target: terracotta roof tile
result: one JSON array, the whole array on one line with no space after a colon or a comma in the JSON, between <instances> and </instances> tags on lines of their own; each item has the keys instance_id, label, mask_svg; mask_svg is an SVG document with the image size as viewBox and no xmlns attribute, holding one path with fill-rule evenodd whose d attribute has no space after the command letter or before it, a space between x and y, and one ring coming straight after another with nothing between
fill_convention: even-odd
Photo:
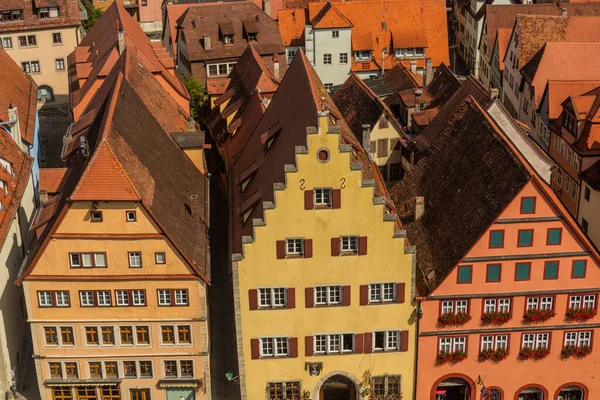
<instances>
[{"instance_id":1,"label":"terracotta roof tile","mask_svg":"<svg viewBox=\"0 0 600 400\"><path fill-rule=\"evenodd\" d=\"M305 9L293 9L291 10L280 10L278 13L278 24L281 37L284 47L295 46L304 46L305 25L308 23L308 11Z\"/></svg>"},{"instance_id":2,"label":"terracotta roof tile","mask_svg":"<svg viewBox=\"0 0 600 400\"><path fill-rule=\"evenodd\" d=\"M76 0L52 0L50 4L59 6L59 16L56 18L39 18L32 0L12 0L8 3L4 0L0 8L4 10L22 10L23 15L23 19L19 21L3 22L0 26L0 32L13 32L34 29L55 29L61 27L78 27L81 23L81 15L79 7L79 2ZM50 0L44 0L47 4Z\"/></svg>"},{"instance_id":3,"label":"terracotta roof tile","mask_svg":"<svg viewBox=\"0 0 600 400\"><path fill-rule=\"evenodd\" d=\"M352 28L353 26L352 22L337 10L337 8L328 1L326 4L316 15L310 22L313 28L319 29L342 28Z\"/></svg>"},{"instance_id":4,"label":"terracotta roof tile","mask_svg":"<svg viewBox=\"0 0 600 400\"><path fill-rule=\"evenodd\" d=\"M46 191L51 194L59 193L61 191L67 177L69 169L67 168L41 168L40 171L39 182L40 180L39 191Z\"/></svg>"}]
</instances>

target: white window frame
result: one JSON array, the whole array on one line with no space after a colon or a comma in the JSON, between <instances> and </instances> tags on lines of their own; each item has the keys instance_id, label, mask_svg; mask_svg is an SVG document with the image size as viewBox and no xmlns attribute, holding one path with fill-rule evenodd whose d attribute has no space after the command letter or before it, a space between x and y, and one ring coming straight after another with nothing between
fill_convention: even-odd
<instances>
[{"instance_id":1,"label":"white window frame","mask_svg":"<svg viewBox=\"0 0 600 400\"><path fill-rule=\"evenodd\" d=\"M400 351L400 346L401 330L385 330L383 331L374 331L373 333L372 346L373 352ZM376 346L376 334L383 334L383 339L384 347L382 348ZM390 346L390 342L395 341L396 345L394 346Z\"/></svg>"},{"instance_id":2,"label":"white window frame","mask_svg":"<svg viewBox=\"0 0 600 400\"><path fill-rule=\"evenodd\" d=\"M55 301L56 307L70 307L70 300L69 291L56 291L55 293L54 291ZM66 297L62 297L65 296L66 294Z\"/></svg>"},{"instance_id":3,"label":"white window frame","mask_svg":"<svg viewBox=\"0 0 600 400\"><path fill-rule=\"evenodd\" d=\"M372 56L372 51L368 50L357 50L359 51L354 51L354 56L355 60L360 61L370 61Z\"/></svg>"},{"instance_id":4,"label":"white window frame","mask_svg":"<svg viewBox=\"0 0 600 400\"><path fill-rule=\"evenodd\" d=\"M313 335L313 352L316 354L346 354L355 353L356 349L356 333L345 332L343 333L325 333L317 334ZM352 339L352 349L344 349L344 336L351 335ZM319 348L320 344L318 344L324 340L325 351L324 351Z\"/></svg>"},{"instance_id":5,"label":"white window frame","mask_svg":"<svg viewBox=\"0 0 600 400\"><path fill-rule=\"evenodd\" d=\"M549 333L543 332L545 333L535 333L523 334L521 345L521 350L526 348L537 349L541 347L548 348L550 337Z\"/></svg>"},{"instance_id":6,"label":"white window frame","mask_svg":"<svg viewBox=\"0 0 600 400\"><path fill-rule=\"evenodd\" d=\"M304 247L305 245L304 238L285 238L285 246L286 256L303 256L304 252Z\"/></svg>"},{"instance_id":7,"label":"white window frame","mask_svg":"<svg viewBox=\"0 0 600 400\"><path fill-rule=\"evenodd\" d=\"M327 53L323 54L323 65L332 65L332 54L330 53Z\"/></svg>"},{"instance_id":8,"label":"white window frame","mask_svg":"<svg viewBox=\"0 0 600 400\"><path fill-rule=\"evenodd\" d=\"M348 235L340 237L340 253L348 253L359 254L359 246L360 239L358 235Z\"/></svg>"},{"instance_id":9,"label":"white window frame","mask_svg":"<svg viewBox=\"0 0 600 400\"><path fill-rule=\"evenodd\" d=\"M369 295L368 300L369 303L391 303L396 302L398 297L397 288L398 285L397 282L383 282L381 283L372 283L368 284L368 291ZM392 296L390 299L389 295L390 291L389 290L391 286L392 292Z\"/></svg>"},{"instance_id":10,"label":"white window frame","mask_svg":"<svg viewBox=\"0 0 600 400\"><path fill-rule=\"evenodd\" d=\"M134 251L132 252L128 252L129 268L142 268L142 259L141 252L139 251Z\"/></svg>"},{"instance_id":11,"label":"white window frame","mask_svg":"<svg viewBox=\"0 0 600 400\"><path fill-rule=\"evenodd\" d=\"M314 206L326 207L331 208L333 204L333 188L314 188Z\"/></svg>"},{"instance_id":12,"label":"white window frame","mask_svg":"<svg viewBox=\"0 0 600 400\"><path fill-rule=\"evenodd\" d=\"M181 306L185 306L189 305L189 294L188 289L174 289L173 292L174 297L175 305Z\"/></svg>"},{"instance_id":13,"label":"white window frame","mask_svg":"<svg viewBox=\"0 0 600 400\"><path fill-rule=\"evenodd\" d=\"M259 308L286 308L288 303L287 292L287 287L262 287L257 289L258 303L257 303ZM282 292L284 301L283 304L278 301L281 298L278 292ZM268 303L263 302L263 300L268 300Z\"/></svg>"},{"instance_id":14,"label":"white window frame","mask_svg":"<svg viewBox=\"0 0 600 400\"><path fill-rule=\"evenodd\" d=\"M131 305L131 301L128 290L115 290L115 297L116 305L119 306L129 306ZM125 297L122 297L124 293ZM127 301L122 301L125 300Z\"/></svg>"},{"instance_id":15,"label":"white window frame","mask_svg":"<svg viewBox=\"0 0 600 400\"><path fill-rule=\"evenodd\" d=\"M158 296L158 305L161 306L171 306L173 301L171 293L171 290L165 289L159 289L157 294Z\"/></svg>"},{"instance_id":16,"label":"white window frame","mask_svg":"<svg viewBox=\"0 0 600 400\"><path fill-rule=\"evenodd\" d=\"M39 291L38 294L38 302L40 307L52 307L53 305L53 295L51 291Z\"/></svg>"},{"instance_id":17,"label":"white window frame","mask_svg":"<svg viewBox=\"0 0 600 400\"><path fill-rule=\"evenodd\" d=\"M290 337L283 336L285 337L259 337L259 344L260 356L263 358L270 358L272 357L276 358L285 357L289 357L290 349ZM281 344L285 342L286 352L282 353L278 347L278 344ZM273 352L270 354L264 352L265 348L267 344L271 347Z\"/></svg>"},{"instance_id":18,"label":"white window frame","mask_svg":"<svg viewBox=\"0 0 600 400\"><path fill-rule=\"evenodd\" d=\"M314 305L341 305L343 302L343 285L318 285L314 287ZM325 301L319 301L319 296L318 292L323 290L325 291L324 298L325 296ZM339 293L339 301L335 301L336 296L336 292Z\"/></svg>"},{"instance_id":19,"label":"white window frame","mask_svg":"<svg viewBox=\"0 0 600 400\"><path fill-rule=\"evenodd\" d=\"M96 295L97 305L100 307L105 307L110 306L112 305L111 292L107 290L98 290L100 291L96 291ZM107 305L105 301L106 299L106 295L108 295L108 303Z\"/></svg>"},{"instance_id":20,"label":"white window frame","mask_svg":"<svg viewBox=\"0 0 600 400\"><path fill-rule=\"evenodd\" d=\"M95 305L94 298L94 291L80 291L79 294L81 307L92 307Z\"/></svg>"},{"instance_id":21,"label":"white window frame","mask_svg":"<svg viewBox=\"0 0 600 400\"><path fill-rule=\"evenodd\" d=\"M145 290L132 290L131 293L133 306L146 306L147 302ZM138 299L136 301L136 297L137 295ZM142 301L140 303L140 300L144 300Z\"/></svg>"}]
</instances>

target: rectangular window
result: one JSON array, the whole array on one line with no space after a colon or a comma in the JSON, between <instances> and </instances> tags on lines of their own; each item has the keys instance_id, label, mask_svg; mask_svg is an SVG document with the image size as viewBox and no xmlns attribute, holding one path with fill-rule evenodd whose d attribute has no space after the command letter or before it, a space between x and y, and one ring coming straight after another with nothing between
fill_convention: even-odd
<instances>
[{"instance_id":1,"label":"rectangular window","mask_svg":"<svg viewBox=\"0 0 600 400\"><path fill-rule=\"evenodd\" d=\"M49 365L50 373L50 377L55 378L63 378L62 370L62 366L60 362L50 362Z\"/></svg>"},{"instance_id":2,"label":"rectangular window","mask_svg":"<svg viewBox=\"0 0 600 400\"><path fill-rule=\"evenodd\" d=\"M341 252L344 253L351 253L358 254L359 250L359 237L357 236L342 236L340 241L341 247Z\"/></svg>"},{"instance_id":3,"label":"rectangular window","mask_svg":"<svg viewBox=\"0 0 600 400\"><path fill-rule=\"evenodd\" d=\"M563 171L559 166L557 174L557 178L556 180L558 185L561 186L562 186L563 176Z\"/></svg>"},{"instance_id":4,"label":"rectangular window","mask_svg":"<svg viewBox=\"0 0 600 400\"><path fill-rule=\"evenodd\" d=\"M39 293L38 291L38 296L39 306L42 307L52 307L53 305L53 299L52 292L48 291L40 291Z\"/></svg>"},{"instance_id":5,"label":"rectangular window","mask_svg":"<svg viewBox=\"0 0 600 400\"><path fill-rule=\"evenodd\" d=\"M78 372L78 367L76 362L65 362L65 366L66 378L77 378L79 377Z\"/></svg>"},{"instance_id":6,"label":"rectangular window","mask_svg":"<svg viewBox=\"0 0 600 400\"><path fill-rule=\"evenodd\" d=\"M123 361L123 366L124 376L127 378L137 378L137 373L136 362L134 361Z\"/></svg>"},{"instance_id":7,"label":"rectangular window","mask_svg":"<svg viewBox=\"0 0 600 400\"><path fill-rule=\"evenodd\" d=\"M92 291L81 291L80 294L80 301L81 307L87 307L94 306L94 292Z\"/></svg>"},{"instance_id":8,"label":"rectangular window","mask_svg":"<svg viewBox=\"0 0 600 400\"><path fill-rule=\"evenodd\" d=\"M286 256L302 256L304 252L304 239L300 238L289 238L284 240L286 240Z\"/></svg>"},{"instance_id":9,"label":"rectangular window","mask_svg":"<svg viewBox=\"0 0 600 400\"><path fill-rule=\"evenodd\" d=\"M584 198L588 203L590 200L590 188L587 186L585 186L584 191Z\"/></svg>"},{"instance_id":10,"label":"rectangular window","mask_svg":"<svg viewBox=\"0 0 600 400\"><path fill-rule=\"evenodd\" d=\"M90 218L91 222L102 222L103 220L103 211L93 210L91 211L90 212Z\"/></svg>"},{"instance_id":11,"label":"rectangular window","mask_svg":"<svg viewBox=\"0 0 600 400\"><path fill-rule=\"evenodd\" d=\"M128 253L129 263L129 267L132 268L141 268L142 266L141 256L141 252L130 252Z\"/></svg>"},{"instance_id":12,"label":"rectangular window","mask_svg":"<svg viewBox=\"0 0 600 400\"><path fill-rule=\"evenodd\" d=\"M45 341L47 346L57 346L58 344L58 336L57 331L55 327L45 327L44 330L45 337Z\"/></svg>"},{"instance_id":13,"label":"rectangular window","mask_svg":"<svg viewBox=\"0 0 600 400\"><path fill-rule=\"evenodd\" d=\"M488 264L487 266L486 277L486 281L489 282L498 282L500 281L501 273L501 264Z\"/></svg>"},{"instance_id":14,"label":"rectangular window","mask_svg":"<svg viewBox=\"0 0 600 400\"><path fill-rule=\"evenodd\" d=\"M121 345L132 345L134 344L133 337L133 330L131 326L121 326L120 329L120 335Z\"/></svg>"},{"instance_id":15,"label":"rectangular window","mask_svg":"<svg viewBox=\"0 0 600 400\"><path fill-rule=\"evenodd\" d=\"M114 345L115 343L114 327L103 327L101 328L102 336L102 344L105 345Z\"/></svg>"},{"instance_id":16,"label":"rectangular window","mask_svg":"<svg viewBox=\"0 0 600 400\"><path fill-rule=\"evenodd\" d=\"M57 58L59 59L55 59L55 66L57 71L63 71L65 70L65 66L64 59L62 58Z\"/></svg>"},{"instance_id":17,"label":"rectangular window","mask_svg":"<svg viewBox=\"0 0 600 400\"><path fill-rule=\"evenodd\" d=\"M592 331L581 331L577 332L567 332L565 335L565 339L564 346L575 346L579 347L586 346L591 346L592 342L591 343L592 337Z\"/></svg>"},{"instance_id":18,"label":"rectangular window","mask_svg":"<svg viewBox=\"0 0 600 400\"><path fill-rule=\"evenodd\" d=\"M13 48L12 38L10 37L3 37L1 43L2 48L6 49Z\"/></svg>"},{"instance_id":19,"label":"rectangular window","mask_svg":"<svg viewBox=\"0 0 600 400\"><path fill-rule=\"evenodd\" d=\"M462 352L466 352L466 337L453 337L449 338L440 338L439 345L439 352L445 352L447 353L460 351Z\"/></svg>"},{"instance_id":20,"label":"rectangular window","mask_svg":"<svg viewBox=\"0 0 600 400\"><path fill-rule=\"evenodd\" d=\"M315 305L338 305L342 303L342 286L334 285L330 286L316 286L314 289L315 301Z\"/></svg>"},{"instance_id":21,"label":"rectangular window","mask_svg":"<svg viewBox=\"0 0 600 400\"><path fill-rule=\"evenodd\" d=\"M582 308L587 309L594 309L596 301L596 295L576 295L572 296L569 296L569 309L580 309Z\"/></svg>"},{"instance_id":22,"label":"rectangular window","mask_svg":"<svg viewBox=\"0 0 600 400\"><path fill-rule=\"evenodd\" d=\"M522 342L521 349L525 349L528 348L532 349L543 348L547 348L549 343L550 333L538 333L536 334L523 334L522 338Z\"/></svg>"},{"instance_id":23,"label":"rectangular window","mask_svg":"<svg viewBox=\"0 0 600 400\"><path fill-rule=\"evenodd\" d=\"M62 34L60 33L54 33L52 34L53 40L53 44L62 44Z\"/></svg>"},{"instance_id":24,"label":"rectangular window","mask_svg":"<svg viewBox=\"0 0 600 400\"><path fill-rule=\"evenodd\" d=\"M101 378L103 377L102 370L102 363L100 362L89 362L88 365L89 365L90 377L95 378Z\"/></svg>"},{"instance_id":25,"label":"rectangular window","mask_svg":"<svg viewBox=\"0 0 600 400\"><path fill-rule=\"evenodd\" d=\"M572 278L585 278L586 272L586 261L584 260L575 260L577 261L573 261L572 270Z\"/></svg>"},{"instance_id":26,"label":"rectangular window","mask_svg":"<svg viewBox=\"0 0 600 400\"><path fill-rule=\"evenodd\" d=\"M165 377L169 377L174 378L178 377L178 374L177 361L173 360L166 360L168 361L164 361L164 363Z\"/></svg>"},{"instance_id":27,"label":"rectangular window","mask_svg":"<svg viewBox=\"0 0 600 400\"><path fill-rule=\"evenodd\" d=\"M515 280L519 281L528 280L530 279L530 272L531 264L529 263L517 263L515 267Z\"/></svg>"},{"instance_id":28,"label":"rectangular window","mask_svg":"<svg viewBox=\"0 0 600 400\"><path fill-rule=\"evenodd\" d=\"M331 65L332 63L332 55L330 54L324 54L323 57L323 64L326 65Z\"/></svg>"},{"instance_id":29,"label":"rectangular window","mask_svg":"<svg viewBox=\"0 0 600 400\"><path fill-rule=\"evenodd\" d=\"M397 283L387 282L389 283L383 283L369 284L369 303L391 302L395 302L397 298Z\"/></svg>"},{"instance_id":30,"label":"rectangular window","mask_svg":"<svg viewBox=\"0 0 600 400\"><path fill-rule=\"evenodd\" d=\"M332 38L339 38L339 31L337 30L333 30L332 33Z\"/></svg>"},{"instance_id":31,"label":"rectangular window","mask_svg":"<svg viewBox=\"0 0 600 400\"><path fill-rule=\"evenodd\" d=\"M55 303L57 307L69 307L70 305L69 296L69 292L67 291L58 291L56 292L55 293Z\"/></svg>"},{"instance_id":32,"label":"rectangular window","mask_svg":"<svg viewBox=\"0 0 600 400\"><path fill-rule=\"evenodd\" d=\"M71 327L60 327L62 345L74 345L74 339L73 328Z\"/></svg>"},{"instance_id":33,"label":"rectangular window","mask_svg":"<svg viewBox=\"0 0 600 400\"><path fill-rule=\"evenodd\" d=\"M191 327L188 325L177 326L178 334L178 338L179 344L191 344Z\"/></svg>"},{"instance_id":34,"label":"rectangular window","mask_svg":"<svg viewBox=\"0 0 600 400\"><path fill-rule=\"evenodd\" d=\"M282 382L268 383L267 390L267 400L292 399L299 399L301 395L301 385L299 381L293 381L291 382Z\"/></svg>"},{"instance_id":35,"label":"rectangular window","mask_svg":"<svg viewBox=\"0 0 600 400\"><path fill-rule=\"evenodd\" d=\"M260 338L260 347L261 357L284 357L288 356L288 345L289 339L286 337L269 337L267 338Z\"/></svg>"},{"instance_id":36,"label":"rectangular window","mask_svg":"<svg viewBox=\"0 0 600 400\"><path fill-rule=\"evenodd\" d=\"M95 327L85 327L86 343L88 345L98 345L99 343L98 329Z\"/></svg>"},{"instance_id":37,"label":"rectangular window","mask_svg":"<svg viewBox=\"0 0 600 400\"><path fill-rule=\"evenodd\" d=\"M255 33L248 33L247 40L250 42L256 42L257 40L257 34Z\"/></svg>"},{"instance_id":38,"label":"rectangular window","mask_svg":"<svg viewBox=\"0 0 600 400\"><path fill-rule=\"evenodd\" d=\"M97 302L98 306L111 306L111 300L110 291L98 291L96 292L97 296Z\"/></svg>"},{"instance_id":39,"label":"rectangular window","mask_svg":"<svg viewBox=\"0 0 600 400\"><path fill-rule=\"evenodd\" d=\"M331 208L332 204L332 189L326 188L328 189L322 188L318 188L314 190L314 203L317 208Z\"/></svg>"},{"instance_id":40,"label":"rectangular window","mask_svg":"<svg viewBox=\"0 0 600 400\"><path fill-rule=\"evenodd\" d=\"M339 62L341 65L345 65L348 64L348 53L340 53L339 56Z\"/></svg>"},{"instance_id":41,"label":"rectangular window","mask_svg":"<svg viewBox=\"0 0 600 400\"><path fill-rule=\"evenodd\" d=\"M186 289L175 289L174 292L175 301L175 305L188 305L188 290Z\"/></svg>"},{"instance_id":42,"label":"rectangular window","mask_svg":"<svg viewBox=\"0 0 600 400\"><path fill-rule=\"evenodd\" d=\"M471 283L472 279L472 266L468 265L470 266L459 266L458 269L458 283Z\"/></svg>"},{"instance_id":43,"label":"rectangular window","mask_svg":"<svg viewBox=\"0 0 600 400\"><path fill-rule=\"evenodd\" d=\"M547 245L560 245L561 243L561 239L562 229L560 228L549 228L547 231Z\"/></svg>"},{"instance_id":44,"label":"rectangular window","mask_svg":"<svg viewBox=\"0 0 600 400\"><path fill-rule=\"evenodd\" d=\"M589 224L587 220L584 218L583 217L581 222L582 228L582 230L586 233L588 233Z\"/></svg>"},{"instance_id":45,"label":"rectangular window","mask_svg":"<svg viewBox=\"0 0 600 400\"><path fill-rule=\"evenodd\" d=\"M139 361L139 368L140 378L150 378L153 376L152 361Z\"/></svg>"},{"instance_id":46,"label":"rectangular window","mask_svg":"<svg viewBox=\"0 0 600 400\"><path fill-rule=\"evenodd\" d=\"M117 362L115 361L105 361L104 364L106 377L118 377L118 373Z\"/></svg>"},{"instance_id":47,"label":"rectangular window","mask_svg":"<svg viewBox=\"0 0 600 400\"><path fill-rule=\"evenodd\" d=\"M546 261L544 265L544 279L557 279L558 277L558 270L559 262L557 261Z\"/></svg>"},{"instance_id":48,"label":"rectangular window","mask_svg":"<svg viewBox=\"0 0 600 400\"><path fill-rule=\"evenodd\" d=\"M168 306L172 304L171 290L158 290L158 302L159 306Z\"/></svg>"},{"instance_id":49,"label":"rectangular window","mask_svg":"<svg viewBox=\"0 0 600 400\"><path fill-rule=\"evenodd\" d=\"M521 199L521 205L520 210L521 214L530 214L535 213L536 198L534 197L524 197L522 198Z\"/></svg>"},{"instance_id":50,"label":"rectangular window","mask_svg":"<svg viewBox=\"0 0 600 400\"><path fill-rule=\"evenodd\" d=\"M287 288L283 287L274 287L270 288L260 288L256 291L258 292L259 307L270 308L279 308L287 306Z\"/></svg>"},{"instance_id":51,"label":"rectangular window","mask_svg":"<svg viewBox=\"0 0 600 400\"><path fill-rule=\"evenodd\" d=\"M71 268L106 268L107 265L106 260L106 253L102 252L97 252L95 253L69 253L69 260Z\"/></svg>"},{"instance_id":52,"label":"rectangular window","mask_svg":"<svg viewBox=\"0 0 600 400\"><path fill-rule=\"evenodd\" d=\"M165 344L175 344L175 333L174 326L163 326L161 327L162 339L162 343Z\"/></svg>"},{"instance_id":53,"label":"rectangular window","mask_svg":"<svg viewBox=\"0 0 600 400\"><path fill-rule=\"evenodd\" d=\"M166 257L164 252L156 252L155 255L155 263L158 264L165 264L166 262Z\"/></svg>"},{"instance_id":54,"label":"rectangular window","mask_svg":"<svg viewBox=\"0 0 600 400\"><path fill-rule=\"evenodd\" d=\"M288 64L292 64L291 63L296 53L296 51L294 50L288 50L287 53L287 60Z\"/></svg>"},{"instance_id":55,"label":"rectangular window","mask_svg":"<svg viewBox=\"0 0 600 400\"><path fill-rule=\"evenodd\" d=\"M146 305L146 301L145 290L134 290L130 293L132 293L133 301L133 305L136 306L144 306Z\"/></svg>"},{"instance_id":56,"label":"rectangular window","mask_svg":"<svg viewBox=\"0 0 600 400\"><path fill-rule=\"evenodd\" d=\"M399 350L399 342L400 332L395 330L393 331L379 331L373 333L373 351L395 351Z\"/></svg>"},{"instance_id":57,"label":"rectangular window","mask_svg":"<svg viewBox=\"0 0 600 400\"><path fill-rule=\"evenodd\" d=\"M149 327L147 326L137 326L135 327L136 331L137 344L150 344L149 331Z\"/></svg>"},{"instance_id":58,"label":"rectangular window","mask_svg":"<svg viewBox=\"0 0 600 400\"><path fill-rule=\"evenodd\" d=\"M117 290L115 291L116 295L116 302L117 306L129 306L130 302L129 291L125 290Z\"/></svg>"},{"instance_id":59,"label":"rectangular window","mask_svg":"<svg viewBox=\"0 0 600 400\"><path fill-rule=\"evenodd\" d=\"M324 334L314 335L313 339L314 341L314 347L315 353L322 354L324 353L331 354L350 353L355 351L355 335L350 333L344 334Z\"/></svg>"},{"instance_id":60,"label":"rectangular window","mask_svg":"<svg viewBox=\"0 0 600 400\"><path fill-rule=\"evenodd\" d=\"M385 396L389 396L389 398L393 398L397 397L399 393L401 393L401 375L385 375L383 376L377 376L372 378L371 394L373 398L385 398Z\"/></svg>"},{"instance_id":61,"label":"rectangular window","mask_svg":"<svg viewBox=\"0 0 600 400\"><path fill-rule=\"evenodd\" d=\"M488 350L507 349L508 345L508 335L487 335L481 337L481 350Z\"/></svg>"},{"instance_id":62,"label":"rectangular window","mask_svg":"<svg viewBox=\"0 0 600 400\"><path fill-rule=\"evenodd\" d=\"M526 305L527 310L553 310L553 297L531 297L527 298Z\"/></svg>"},{"instance_id":63,"label":"rectangular window","mask_svg":"<svg viewBox=\"0 0 600 400\"><path fill-rule=\"evenodd\" d=\"M531 247L533 244L533 230L519 230L518 233L518 247Z\"/></svg>"}]
</instances>

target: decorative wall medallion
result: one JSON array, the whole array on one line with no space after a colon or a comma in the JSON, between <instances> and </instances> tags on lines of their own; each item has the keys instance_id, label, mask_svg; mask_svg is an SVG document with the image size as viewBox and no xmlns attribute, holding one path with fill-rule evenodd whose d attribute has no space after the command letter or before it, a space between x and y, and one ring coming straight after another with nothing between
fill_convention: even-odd
<instances>
[{"instance_id":1,"label":"decorative wall medallion","mask_svg":"<svg viewBox=\"0 0 600 400\"><path fill-rule=\"evenodd\" d=\"M321 372L323 367L323 363L321 362L306 362L305 365L305 370L308 371L310 376L319 376Z\"/></svg>"}]
</instances>

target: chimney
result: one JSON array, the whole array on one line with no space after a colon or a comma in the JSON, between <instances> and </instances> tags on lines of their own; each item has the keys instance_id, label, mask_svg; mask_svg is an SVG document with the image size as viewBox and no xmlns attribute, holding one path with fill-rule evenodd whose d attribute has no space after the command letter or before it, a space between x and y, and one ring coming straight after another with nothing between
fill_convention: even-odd
<instances>
[{"instance_id":1,"label":"chimney","mask_svg":"<svg viewBox=\"0 0 600 400\"><path fill-rule=\"evenodd\" d=\"M410 61L410 72L414 74L418 73L417 72L417 65L416 61Z\"/></svg>"},{"instance_id":2,"label":"chimney","mask_svg":"<svg viewBox=\"0 0 600 400\"><path fill-rule=\"evenodd\" d=\"M187 120L187 128L188 132L197 132L197 126L195 121L193 117L190 116Z\"/></svg>"},{"instance_id":3,"label":"chimney","mask_svg":"<svg viewBox=\"0 0 600 400\"><path fill-rule=\"evenodd\" d=\"M207 51L212 51L211 38L210 34L205 34L203 38L204 44L204 50Z\"/></svg>"},{"instance_id":4,"label":"chimney","mask_svg":"<svg viewBox=\"0 0 600 400\"><path fill-rule=\"evenodd\" d=\"M123 30L119 30L117 31L118 39L118 50L119 54L122 54L125 49L124 36L124 32Z\"/></svg>"},{"instance_id":5,"label":"chimney","mask_svg":"<svg viewBox=\"0 0 600 400\"><path fill-rule=\"evenodd\" d=\"M12 106L10 102L8 110L8 118L10 126L10 131L13 139L20 148L21 145L21 140L20 123L18 113L18 109Z\"/></svg>"},{"instance_id":6,"label":"chimney","mask_svg":"<svg viewBox=\"0 0 600 400\"><path fill-rule=\"evenodd\" d=\"M561 7L561 17L567 17L567 9L563 7L562 9Z\"/></svg>"},{"instance_id":7,"label":"chimney","mask_svg":"<svg viewBox=\"0 0 600 400\"><path fill-rule=\"evenodd\" d=\"M369 158L370 161L373 161L372 156L372 150L370 147L370 138L371 126L367 124L363 124L362 127L362 142L363 148L367 151Z\"/></svg>"},{"instance_id":8,"label":"chimney","mask_svg":"<svg viewBox=\"0 0 600 400\"><path fill-rule=\"evenodd\" d=\"M418 196L416 197L415 208L415 213L414 220L416 221L422 217L424 213L424 208L425 206L424 201L424 197L422 196Z\"/></svg>"},{"instance_id":9,"label":"chimney","mask_svg":"<svg viewBox=\"0 0 600 400\"><path fill-rule=\"evenodd\" d=\"M498 98L499 94L499 90L496 88L491 88L489 94L489 96L490 100L494 100L494 99Z\"/></svg>"},{"instance_id":10,"label":"chimney","mask_svg":"<svg viewBox=\"0 0 600 400\"><path fill-rule=\"evenodd\" d=\"M39 194L40 205L43 206L47 204L49 200L48 195L48 191L44 190L41 190L40 189Z\"/></svg>"},{"instance_id":11,"label":"chimney","mask_svg":"<svg viewBox=\"0 0 600 400\"><path fill-rule=\"evenodd\" d=\"M421 95L423 94L423 90L421 89L417 89L414 91L415 99L415 103L414 110L415 112L420 111L420 103L419 105Z\"/></svg>"},{"instance_id":12,"label":"chimney","mask_svg":"<svg viewBox=\"0 0 600 400\"><path fill-rule=\"evenodd\" d=\"M423 87L427 87L430 84L433 79L433 72L432 59L427 57L426 62L426 66L424 75L423 80Z\"/></svg>"},{"instance_id":13,"label":"chimney","mask_svg":"<svg viewBox=\"0 0 600 400\"><path fill-rule=\"evenodd\" d=\"M274 60L273 63L273 74L275 78L279 79L280 77L280 67L279 62L278 60Z\"/></svg>"},{"instance_id":14,"label":"chimney","mask_svg":"<svg viewBox=\"0 0 600 400\"><path fill-rule=\"evenodd\" d=\"M269 16L271 16L271 1L269 0L263 0L263 11Z\"/></svg>"}]
</instances>

